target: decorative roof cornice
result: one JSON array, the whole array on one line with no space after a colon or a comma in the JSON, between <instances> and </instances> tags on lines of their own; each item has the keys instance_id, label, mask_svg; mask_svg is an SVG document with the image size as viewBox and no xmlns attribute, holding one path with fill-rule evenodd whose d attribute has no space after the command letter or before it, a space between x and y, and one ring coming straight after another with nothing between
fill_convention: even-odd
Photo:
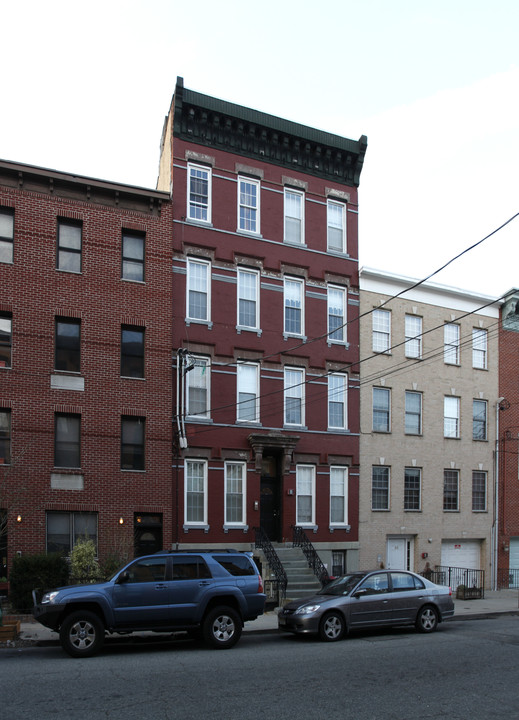
<instances>
[{"instance_id":1,"label":"decorative roof cornice","mask_svg":"<svg viewBox=\"0 0 519 720\"><path fill-rule=\"evenodd\" d=\"M186 89L183 84L183 79L178 77L174 97L174 115L173 132L174 136L193 143L297 170L331 181L358 187L367 145L367 138L364 134L356 141L315 129Z\"/></svg>"}]
</instances>

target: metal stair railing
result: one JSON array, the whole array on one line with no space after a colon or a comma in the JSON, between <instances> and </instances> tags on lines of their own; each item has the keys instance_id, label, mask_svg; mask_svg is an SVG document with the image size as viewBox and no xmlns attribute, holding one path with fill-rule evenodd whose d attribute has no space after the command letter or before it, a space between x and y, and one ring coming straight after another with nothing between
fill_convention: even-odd
<instances>
[{"instance_id":1,"label":"metal stair railing","mask_svg":"<svg viewBox=\"0 0 519 720\"><path fill-rule=\"evenodd\" d=\"M255 547L262 550L267 560L270 569L275 576L278 587L279 602L286 597L287 579L287 575L279 557L276 552L270 540L264 530L260 527L254 527L255 537Z\"/></svg>"},{"instance_id":2,"label":"metal stair railing","mask_svg":"<svg viewBox=\"0 0 519 720\"><path fill-rule=\"evenodd\" d=\"M302 550L307 560L309 567L313 570L314 574L324 587L330 580L329 574L321 559L315 549L302 527L298 526L292 526L293 532L293 547L301 547Z\"/></svg>"}]
</instances>

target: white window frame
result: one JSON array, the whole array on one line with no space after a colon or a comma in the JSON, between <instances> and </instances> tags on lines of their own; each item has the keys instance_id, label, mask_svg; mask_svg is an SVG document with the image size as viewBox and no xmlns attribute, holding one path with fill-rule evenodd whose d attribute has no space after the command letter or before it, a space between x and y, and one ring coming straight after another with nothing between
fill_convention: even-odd
<instances>
[{"instance_id":1,"label":"white window frame","mask_svg":"<svg viewBox=\"0 0 519 720\"><path fill-rule=\"evenodd\" d=\"M346 219L347 206L345 202L329 198L327 200L327 248L329 252L346 253L347 244ZM340 248L332 246L331 236L333 231L341 230L341 246ZM340 212L340 223L332 222L335 218L332 217L332 213L337 216L337 208Z\"/></svg>"},{"instance_id":2,"label":"white window frame","mask_svg":"<svg viewBox=\"0 0 519 720\"><path fill-rule=\"evenodd\" d=\"M6 207L0 207L0 263L12 264L14 257L14 209Z\"/></svg>"},{"instance_id":3,"label":"white window frame","mask_svg":"<svg viewBox=\"0 0 519 720\"><path fill-rule=\"evenodd\" d=\"M236 421L242 423L259 423L260 418L259 411L259 389L260 367L259 363L247 362L239 362L237 365L237 412ZM254 395L254 418L244 417L241 416L248 407L249 402L252 403L252 400L245 401L241 399L242 394ZM244 392L251 390L251 377L254 385L254 392ZM253 378L251 371L255 374Z\"/></svg>"},{"instance_id":4,"label":"white window frame","mask_svg":"<svg viewBox=\"0 0 519 720\"><path fill-rule=\"evenodd\" d=\"M460 365L460 325L455 323L445 323L444 328L444 364Z\"/></svg>"},{"instance_id":5,"label":"white window frame","mask_svg":"<svg viewBox=\"0 0 519 720\"><path fill-rule=\"evenodd\" d=\"M408 358L418 359L422 357L422 345L423 319L421 316L406 314L405 317L405 356Z\"/></svg>"},{"instance_id":6,"label":"white window frame","mask_svg":"<svg viewBox=\"0 0 519 720\"><path fill-rule=\"evenodd\" d=\"M391 475L390 466L374 465L372 466L371 481L371 510L374 512L382 511L383 512L391 510L390 509ZM384 470L388 472L384 473L387 477L387 487L384 488L380 487L374 488L375 474L375 470ZM385 507L374 507L374 490L381 491L387 494L387 501Z\"/></svg>"},{"instance_id":7,"label":"white window frame","mask_svg":"<svg viewBox=\"0 0 519 720\"><path fill-rule=\"evenodd\" d=\"M237 191L237 231L241 233L246 233L256 235L260 235L260 197L261 185L260 180L245 176L238 176ZM242 187L248 185L256 188L256 203L246 202L247 193L242 194ZM254 213L254 218L252 221L252 216L248 218L248 213ZM242 208L246 214L242 217Z\"/></svg>"},{"instance_id":8,"label":"white window frame","mask_svg":"<svg viewBox=\"0 0 519 720\"><path fill-rule=\"evenodd\" d=\"M211 324L211 265L210 261L192 257L187 257L186 280L186 320L191 322L206 323ZM206 295L206 318L190 316L190 292L198 292ZM193 272L194 266L205 268L205 279L206 287L205 292L191 287L194 275Z\"/></svg>"},{"instance_id":9,"label":"white window frame","mask_svg":"<svg viewBox=\"0 0 519 720\"><path fill-rule=\"evenodd\" d=\"M284 336L300 337L304 337L305 319L305 285L304 280L296 277L288 276L284 276L284 283L283 293L284 305L283 315L284 327ZM300 304L299 310L300 314L300 331L296 332L287 329L287 312L288 308L294 309L294 306L288 303L295 301L289 296L289 291L290 286L299 288L298 292L299 296L298 300Z\"/></svg>"},{"instance_id":10,"label":"white window frame","mask_svg":"<svg viewBox=\"0 0 519 720\"><path fill-rule=\"evenodd\" d=\"M328 376L328 428L331 430L344 430L348 428L348 375L345 373L330 373ZM331 412L333 405L342 405L342 424L338 425L333 424Z\"/></svg>"},{"instance_id":11,"label":"white window frame","mask_svg":"<svg viewBox=\"0 0 519 720\"><path fill-rule=\"evenodd\" d=\"M422 411L423 397L421 392L411 391L405 390L405 405L404 428L405 434L409 435L413 435L417 436L422 435ZM418 432L412 432L408 430L407 421L407 416L412 417L418 417ZM408 407L407 401L410 396L418 396L419 400L419 411L415 413L414 409Z\"/></svg>"},{"instance_id":12,"label":"white window frame","mask_svg":"<svg viewBox=\"0 0 519 720\"><path fill-rule=\"evenodd\" d=\"M194 363L194 368L186 373L186 403L187 415L192 418L206 419L210 418L211 399L211 358L204 356L192 356ZM198 389L206 390L206 408L204 412L190 412L191 408L191 392Z\"/></svg>"},{"instance_id":13,"label":"white window frame","mask_svg":"<svg viewBox=\"0 0 519 720\"><path fill-rule=\"evenodd\" d=\"M247 466L245 462L230 461L226 461L224 465L224 509L225 527L238 527L242 528L246 526L246 512ZM241 496L241 520L237 521L228 519L228 499L231 494ZM229 489L230 481L235 478L230 478L230 467L235 467L241 469L241 492L233 492Z\"/></svg>"},{"instance_id":14,"label":"white window frame","mask_svg":"<svg viewBox=\"0 0 519 720\"><path fill-rule=\"evenodd\" d=\"M374 309L372 313L372 349L374 353L386 354L390 354L391 346L391 311L382 309Z\"/></svg>"},{"instance_id":15,"label":"white window frame","mask_svg":"<svg viewBox=\"0 0 519 720\"><path fill-rule=\"evenodd\" d=\"M212 208L212 169L207 166L188 163L187 168L187 218L191 221L207 224L211 224ZM207 196L199 195L202 198L206 197L205 201L192 201L191 196L191 181L197 177L193 174L198 173L206 176L205 180L207 183Z\"/></svg>"},{"instance_id":16,"label":"white window frame","mask_svg":"<svg viewBox=\"0 0 519 720\"><path fill-rule=\"evenodd\" d=\"M296 525L303 527L315 527L315 498L316 476L316 469L314 465L308 465L298 464L296 467ZM311 513L311 520L300 520L300 499L310 497ZM309 488L310 494L307 493Z\"/></svg>"},{"instance_id":17,"label":"white window frame","mask_svg":"<svg viewBox=\"0 0 519 720\"><path fill-rule=\"evenodd\" d=\"M373 432L387 433L391 432L391 389L382 387L373 387L372 392L372 428ZM387 423L385 423L384 428L380 429L375 421L375 413L377 412L387 414ZM380 396L383 396L387 398L387 412L385 406L383 407L380 405L377 406L375 402L375 397L378 391L380 391Z\"/></svg>"},{"instance_id":18,"label":"white window frame","mask_svg":"<svg viewBox=\"0 0 519 720\"><path fill-rule=\"evenodd\" d=\"M459 488L460 472L456 469L444 469L443 496L443 512L459 512L460 495ZM446 507L447 491L451 493L455 492L456 502L456 507ZM456 484L455 491L453 487L447 488L446 484L448 479L451 480L455 477ZM447 478L447 473L453 476Z\"/></svg>"},{"instance_id":19,"label":"white window frame","mask_svg":"<svg viewBox=\"0 0 519 720\"><path fill-rule=\"evenodd\" d=\"M413 467L404 467L404 512L417 512L421 511L421 501L422 497L421 493L422 477L422 472L421 468ZM411 473L416 473L418 477L418 507L416 508L407 507L406 505L408 502L411 496L406 493L408 493L408 489L406 485L408 471ZM416 488L411 488L410 490L414 491Z\"/></svg>"},{"instance_id":20,"label":"white window frame","mask_svg":"<svg viewBox=\"0 0 519 720\"><path fill-rule=\"evenodd\" d=\"M305 193L290 187L285 187L284 192L284 242L293 245L301 245L305 243L305 229L304 225L305 215ZM300 211L298 216L292 213L290 198L298 198ZM289 238L288 227L295 227L299 222L299 232L294 234L298 234L298 239L293 239Z\"/></svg>"},{"instance_id":21,"label":"white window frame","mask_svg":"<svg viewBox=\"0 0 519 720\"><path fill-rule=\"evenodd\" d=\"M327 296L327 322L328 342L332 344L338 344L345 345L347 342L347 290L343 287L329 284ZM337 293L341 300L340 305L341 315L334 314L330 311L338 309L332 304L331 297L333 293ZM332 329L330 321L331 317L341 318L342 321L337 329Z\"/></svg>"},{"instance_id":22,"label":"white window frame","mask_svg":"<svg viewBox=\"0 0 519 720\"><path fill-rule=\"evenodd\" d=\"M260 327L260 272L257 270L239 267L237 271L237 328L249 330L258 331ZM254 302L254 316L255 314L254 324L248 325L240 322L240 305L242 300L248 302ZM244 277L254 278L254 288L244 287ZM248 297L251 293L254 297Z\"/></svg>"},{"instance_id":23,"label":"white window frame","mask_svg":"<svg viewBox=\"0 0 519 720\"><path fill-rule=\"evenodd\" d=\"M291 367L284 367L284 425L288 426L301 427L305 425L305 371L303 368ZM300 423L293 423L288 421L287 416L287 412L289 409L290 401L295 399L299 400L300 404ZM293 380L299 380L296 382Z\"/></svg>"},{"instance_id":24,"label":"white window frame","mask_svg":"<svg viewBox=\"0 0 519 720\"><path fill-rule=\"evenodd\" d=\"M348 466L330 466L330 527L344 527L348 526ZM336 503L340 505L343 517L342 521L333 520L333 498L342 498L342 504L340 500Z\"/></svg>"},{"instance_id":25,"label":"white window frame","mask_svg":"<svg viewBox=\"0 0 519 720\"><path fill-rule=\"evenodd\" d=\"M184 523L186 527L207 527L207 521L208 495L207 491L208 481L208 464L207 460L196 458L186 458L184 465ZM203 509L203 520L198 520L188 519L188 497L190 493L194 494L194 492L189 486L190 476L188 468L196 464L202 467L202 479ZM196 494L201 494L199 489Z\"/></svg>"},{"instance_id":26,"label":"white window frame","mask_svg":"<svg viewBox=\"0 0 519 720\"><path fill-rule=\"evenodd\" d=\"M460 439L460 398L453 396L444 396L444 437L447 438Z\"/></svg>"},{"instance_id":27,"label":"white window frame","mask_svg":"<svg viewBox=\"0 0 519 720\"><path fill-rule=\"evenodd\" d=\"M472 367L475 369L487 370L488 356L488 332L486 329L478 328L473 328L472 333Z\"/></svg>"},{"instance_id":28,"label":"white window frame","mask_svg":"<svg viewBox=\"0 0 519 720\"><path fill-rule=\"evenodd\" d=\"M487 512L487 492L488 474L486 471L472 470L472 512ZM484 499L483 507L475 507L475 500L480 498L481 491L480 488L475 488L476 482L480 481L482 480L484 484L483 491L483 501Z\"/></svg>"}]
</instances>

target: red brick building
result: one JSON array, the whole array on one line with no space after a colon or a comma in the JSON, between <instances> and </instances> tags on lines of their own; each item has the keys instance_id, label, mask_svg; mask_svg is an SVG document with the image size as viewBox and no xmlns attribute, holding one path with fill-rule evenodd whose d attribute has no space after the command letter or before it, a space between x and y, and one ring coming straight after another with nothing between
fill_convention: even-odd
<instances>
[{"instance_id":1,"label":"red brick building","mask_svg":"<svg viewBox=\"0 0 519 720\"><path fill-rule=\"evenodd\" d=\"M96 541L101 559L161 548L172 536L171 328L172 318L171 237L171 206L169 193L116 184L4 161L0 163L0 446L1 577L5 576L15 553L70 550L75 538L86 534Z\"/></svg>"},{"instance_id":2,"label":"red brick building","mask_svg":"<svg viewBox=\"0 0 519 720\"><path fill-rule=\"evenodd\" d=\"M359 383L358 290L358 186L367 140L352 141L187 90L179 77L163 134L159 189L173 191L173 332L177 361L175 424L179 450L175 464L178 504L174 542L184 546L224 545L251 549L255 527L261 527L273 542L292 540L292 525L303 526L324 561L335 570L356 567L358 550Z\"/></svg>"},{"instance_id":3,"label":"red brick building","mask_svg":"<svg viewBox=\"0 0 519 720\"><path fill-rule=\"evenodd\" d=\"M500 400L497 413L498 427L498 448L497 535L498 539L496 549L497 587L519 587L519 457L519 290L513 289L507 295L501 311L501 324L499 338L499 384Z\"/></svg>"}]
</instances>

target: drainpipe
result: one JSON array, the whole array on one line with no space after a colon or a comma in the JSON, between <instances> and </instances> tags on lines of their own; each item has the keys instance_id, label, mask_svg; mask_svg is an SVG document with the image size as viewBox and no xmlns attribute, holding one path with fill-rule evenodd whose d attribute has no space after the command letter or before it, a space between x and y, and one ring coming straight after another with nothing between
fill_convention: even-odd
<instances>
[{"instance_id":1,"label":"drainpipe","mask_svg":"<svg viewBox=\"0 0 519 720\"><path fill-rule=\"evenodd\" d=\"M492 577L492 590L498 590L498 555L499 533L499 480L500 458L500 442L499 419L499 413L501 409L501 404L505 398L501 397L497 399L496 408L496 440L495 463L495 482L494 505L493 552L491 573Z\"/></svg>"}]
</instances>

